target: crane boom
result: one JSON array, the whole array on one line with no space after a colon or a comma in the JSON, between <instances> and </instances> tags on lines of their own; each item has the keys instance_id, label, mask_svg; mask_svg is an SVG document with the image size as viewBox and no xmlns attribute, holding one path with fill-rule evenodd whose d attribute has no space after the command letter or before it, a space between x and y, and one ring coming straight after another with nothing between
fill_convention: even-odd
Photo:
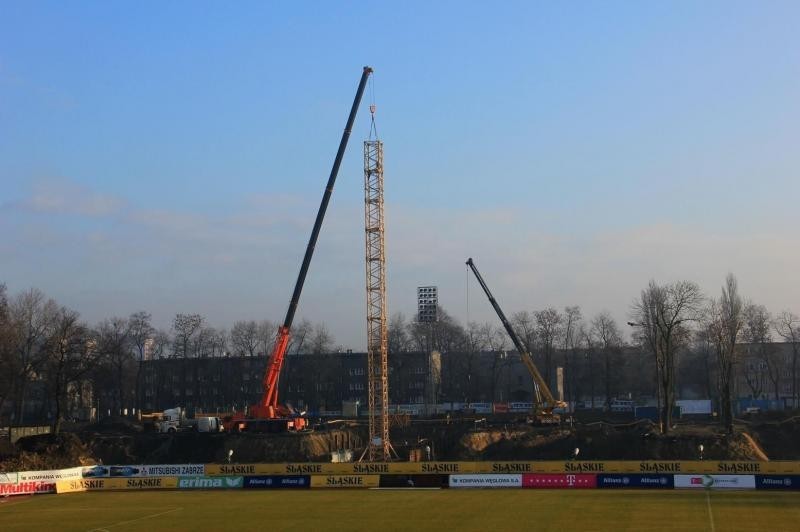
<instances>
[{"instance_id":1,"label":"crane boom","mask_svg":"<svg viewBox=\"0 0 800 532\"><path fill-rule=\"evenodd\" d=\"M546 382L541 375L533 360L529 349L518 336L486 284L476 267L471 257L470 258L465 262L470 268L487 296L519 354L524 364L532 377L534 384L534 389L537 401L536 408L552 412L553 407L563 407L564 403L555 399Z\"/></svg>"},{"instance_id":2,"label":"crane boom","mask_svg":"<svg viewBox=\"0 0 800 532\"><path fill-rule=\"evenodd\" d=\"M291 327L322 224L354 122L364 91L369 75L374 71L370 66L364 66L356 93L334 161L308 243L286 315L283 324L279 327L263 381L264 393L258 404L252 406L249 413L249 417L256 418L271 419L290 414L287 408L278 405L278 383L287 348L289 343ZM295 428L302 428L302 424L298 427L296 423Z\"/></svg>"}]
</instances>

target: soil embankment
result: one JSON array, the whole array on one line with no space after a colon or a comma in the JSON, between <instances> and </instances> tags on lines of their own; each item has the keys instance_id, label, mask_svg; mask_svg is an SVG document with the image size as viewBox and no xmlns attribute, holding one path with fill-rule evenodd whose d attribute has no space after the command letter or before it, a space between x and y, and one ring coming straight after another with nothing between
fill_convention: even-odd
<instances>
[{"instance_id":1,"label":"soil embankment","mask_svg":"<svg viewBox=\"0 0 800 532\"><path fill-rule=\"evenodd\" d=\"M478 425L473 422L420 422L392 430L391 437L393 445L402 460L407 460L412 449L430 449L432 459L447 461L564 460L572 458L577 448L581 460L694 460L700 458L700 444L706 460L762 460L766 457L773 460L800 460L800 416L786 419L747 420L737 423L735 434L729 435L717 424L679 424L667 435L661 435L650 422L615 424L599 422L552 428L538 428L520 424ZM81 431L28 437L0 448L0 471L48 469L97 464L216 463L225 462L231 450L234 462L329 462L333 452L349 449L357 460L367 440L366 426L354 424L299 434L213 434L190 432L171 434L146 433L133 424L108 427L88 427Z\"/></svg>"}]
</instances>

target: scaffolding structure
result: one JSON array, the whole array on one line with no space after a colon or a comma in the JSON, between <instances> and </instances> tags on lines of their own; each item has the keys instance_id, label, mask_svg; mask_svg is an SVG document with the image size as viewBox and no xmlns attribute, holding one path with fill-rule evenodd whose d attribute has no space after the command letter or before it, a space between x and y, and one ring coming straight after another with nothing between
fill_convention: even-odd
<instances>
[{"instance_id":1,"label":"scaffolding structure","mask_svg":"<svg viewBox=\"0 0 800 532\"><path fill-rule=\"evenodd\" d=\"M389 438L388 358L388 336L385 267L384 234L383 163L383 144L379 139L364 141L365 214L366 260L367 324L368 339L367 350L369 440L365 451L370 462L390 460L392 448Z\"/></svg>"}]
</instances>

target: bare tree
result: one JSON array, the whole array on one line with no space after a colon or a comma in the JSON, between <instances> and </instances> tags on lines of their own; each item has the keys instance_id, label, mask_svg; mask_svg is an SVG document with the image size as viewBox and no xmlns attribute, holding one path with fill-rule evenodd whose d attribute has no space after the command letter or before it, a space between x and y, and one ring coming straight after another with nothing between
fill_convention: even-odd
<instances>
[{"instance_id":1,"label":"bare tree","mask_svg":"<svg viewBox=\"0 0 800 532\"><path fill-rule=\"evenodd\" d=\"M563 332L564 366L566 374L565 391L567 402L571 404L575 401L574 391L577 385L578 352L579 334L583 319L581 310L579 306L567 306L564 310L564 328Z\"/></svg>"},{"instance_id":2,"label":"bare tree","mask_svg":"<svg viewBox=\"0 0 800 532\"><path fill-rule=\"evenodd\" d=\"M68 399L75 395L83 380L94 366L99 356L96 344L91 337L88 327L79 321L79 314L62 306L56 315L52 333L48 338L46 346L48 357L46 365L48 387L53 399L54 412L52 429L53 433L59 433L65 416L69 409Z\"/></svg>"},{"instance_id":3,"label":"bare tree","mask_svg":"<svg viewBox=\"0 0 800 532\"><path fill-rule=\"evenodd\" d=\"M252 321L236 321L231 329L230 336L232 346L236 354L242 356L246 355L252 357L257 354L260 342L258 326L257 322Z\"/></svg>"},{"instance_id":4,"label":"bare tree","mask_svg":"<svg viewBox=\"0 0 800 532\"><path fill-rule=\"evenodd\" d=\"M136 350L138 365L136 377L136 391L135 406L138 412L141 408L142 385L141 380L145 356L145 351L148 341L152 341L152 337L154 330L151 324L151 315L144 311L140 311L131 314L128 320L128 326L131 342L133 346Z\"/></svg>"},{"instance_id":5,"label":"bare tree","mask_svg":"<svg viewBox=\"0 0 800 532\"><path fill-rule=\"evenodd\" d=\"M304 353L308 348L308 341L314 331L314 326L312 322L306 318L303 318L300 323L293 327L292 333L290 339L290 343L287 347L287 353L296 354ZM271 352L273 342L278 329L276 325L272 327L273 332L270 341L270 346L267 352Z\"/></svg>"},{"instance_id":6,"label":"bare tree","mask_svg":"<svg viewBox=\"0 0 800 532\"><path fill-rule=\"evenodd\" d=\"M388 353L395 354L406 352L411 349L411 341L408 334L408 323L405 317L402 313L396 313L390 318L388 326Z\"/></svg>"},{"instance_id":7,"label":"bare tree","mask_svg":"<svg viewBox=\"0 0 800 532\"><path fill-rule=\"evenodd\" d=\"M738 291L738 283L733 274L728 274L719 299L712 299L706 313L706 321L705 326L708 337L716 353L717 369L717 382L721 419L729 433L733 433L733 414L732 399L733 369L737 361L737 345L744 323L744 313L745 305Z\"/></svg>"},{"instance_id":8,"label":"bare tree","mask_svg":"<svg viewBox=\"0 0 800 532\"><path fill-rule=\"evenodd\" d=\"M492 324L487 322L479 327L480 335L484 338L483 342L487 349L492 355L489 378L490 382L489 400L495 400L497 389L502 372L503 367L507 364L508 359L505 350L509 340L505 330L502 326Z\"/></svg>"},{"instance_id":9,"label":"bare tree","mask_svg":"<svg viewBox=\"0 0 800 532\"><path fill-rule=\"evenodd\" d=\"M135 383L135 360L131 350L130 335L128 327L128 320L114 316L101 322L97 329L97 348L99 352L102 374L95 380L96 388L105 392L106 400L110 402L110 409L113 415L122 415L132 397L131 389Z\"/></svg>"},{"instance_id":10,"label":"bare tree","mask_svg":"<svg viewBox=\"0 0 800 532\"><path fill-rule=\"evenodd\" d=\"M194 339L196 335L201 329L205 319L200 314L184 314L178 313L173 321L174 341L173 354L177 357L184 359L189 358L192 353L194 345Z\"/></svg>"},{"instance_id":11,"label":"bare tree","mask_svg":"<svg viewBox=\"0 0 800 532\"><path fill-rule=\"evenodd\" d=\"M617 362L616 357L619 353L620 348L622 344L621 334L616 322L608 311L602 311L592 320L590 333L594 339L594 343L602 355L604 362L604 376L605 406L608 411L611 407L612 384L619 373L615 367Z\"/></svg>"},{"instance_id":12,"label":"bare tree","mask_svg":"<svg viewBox=\"0 0 800 532\"><path fill-rule=\"evenodd\" d=\"M631 306L631 315L637 322L639 341L648 346L655 357L660 388L660 396L663 400L661 418L661 429L664 434L669 432L672 422L672 414L675 403L675 358L679 347L688 341L690 332L688 328L689 322L695 320L703 298L699 288L694 282L682 281L661 286L651 280L648 286Z\"/></svg>"},{"instance_id":13,"label":"bare tree","mask_svg":"<svg viewBox=\"0 0 800 532\"><path fill-rule=\"evenodd\" d=\"M527 311L521 311L513 314L511 317L510 321L514 330L527 349L532 352L535 346L536 340L536 324L534 315Z\"/></svg>"},{"instance_id":14,"label":"bare tree","mask_svg":"<svg viewBox=\"0 0 800 532\"><path fill-rule=\"evenodd\" d=\"M12 334L10 316L6 288L5 283L0 283L0 412L3 412L3 405L12 392L12 387L14 380L14 368L12 360L13 353L12 342ZM0 419L0 425L4 424L2 419Z\"/></svg>"},{"instance_id":15,"label":"bare tree","mask_svg":"<svg viewBox=\"0 0 800 532\"><path fill-rule=\"evenodd\" d=\"M315 327L309 342L310 344L310 349L312 354L316 354L329 353L333 347L334 339L325 325L320 323Z\"/></svg>"},{"instance_id":16,"label":"bare tree","mask_svg":"<svg viewBox=\"0 0 800 532\"><path fill-rule=\"evenodd\" d=\"M548 386L552 389L554 388L552 379L553 373L553 359L559 339L563 332L563 316L554 308L548 308L544 310L535 312L536 329L537 337L539 341L539 348L543 359L544 365L543 377Z\"/></svg>"},{"instance_id":17,"label":"bare tree","mask_svg":"<svg viewBox=\"0 0 800 532\"><path fill-rule=\"evenodd\" d=\"M779 314L775 319L773 325L776 332L784 341L790 345L792 352L790 376L791 374L792 405L795 409L799 406L798 401L798 361L800 358L800 317L789 311L785 310Z\"/></svg>"},{"instance_id":18,"label":"bare tree","mask_svg":"<svg viewBox=\"0 0 800 532\"><path fill-rule=\"evenodd\" d=\"M8 320L10 324L10 345L11 353L8 361L12 377L12 395L14 402L14 420L17 425L23 423L24 403L28 385L41 370L47 359L46 342L51 333L59 307L54 300L48 298L40 291L33 288L14 297L8 306Z\"/></svg>"},{"instance_id":19,"label":"bare tree","mask_svg":"<svg viewBox=\"0 0 800 532\"><path fill-rule=\"evenodd\" d=\"M772 343L771 329L772 318L768 310L762 305L750 304L746 306L744 315L745 319L743 333L744 340L749 343L752 350L760 362L759 366L763 369L771 384L775 401L779 400L779 390L780 378L783 367L780 356Z\"/></svg>"}]
</instances>

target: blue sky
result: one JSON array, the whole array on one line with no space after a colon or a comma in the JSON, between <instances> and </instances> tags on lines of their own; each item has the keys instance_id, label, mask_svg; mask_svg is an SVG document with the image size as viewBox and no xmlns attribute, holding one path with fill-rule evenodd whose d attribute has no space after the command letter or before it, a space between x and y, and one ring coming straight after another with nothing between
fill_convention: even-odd
<instances>
[{"instance_id":1,"label":"blue sky","mask_svg":"<svg viewBox=\"0 0 800 532\"><path fill-rule=\"evenodd\" d=\"M607 308L623 322L629 305L648 280L693 279L715 296L729 270L738 276L743 294L775 311L800 308L800 285L797 281L800 111L800 3L776 2L502 2L305 3L117 2L3 2L0 10L0 276L13 293L34 285L92 320L145 308L165 327L176 312L201 312L216 326L229 326L235 319L282 319L362 65L376 68L344 162L300 306L299 315L326 323L340 344L361 350L365 342L362 141L370 131L366 104L376 101L378 131L385 144L389 311L413 314L416 285L438 284L443 306L461 320L495 320L472 282L468 306L465 258L472 256L507 312L579 304L588 316Z\"/></svg>"}]
</instances>

